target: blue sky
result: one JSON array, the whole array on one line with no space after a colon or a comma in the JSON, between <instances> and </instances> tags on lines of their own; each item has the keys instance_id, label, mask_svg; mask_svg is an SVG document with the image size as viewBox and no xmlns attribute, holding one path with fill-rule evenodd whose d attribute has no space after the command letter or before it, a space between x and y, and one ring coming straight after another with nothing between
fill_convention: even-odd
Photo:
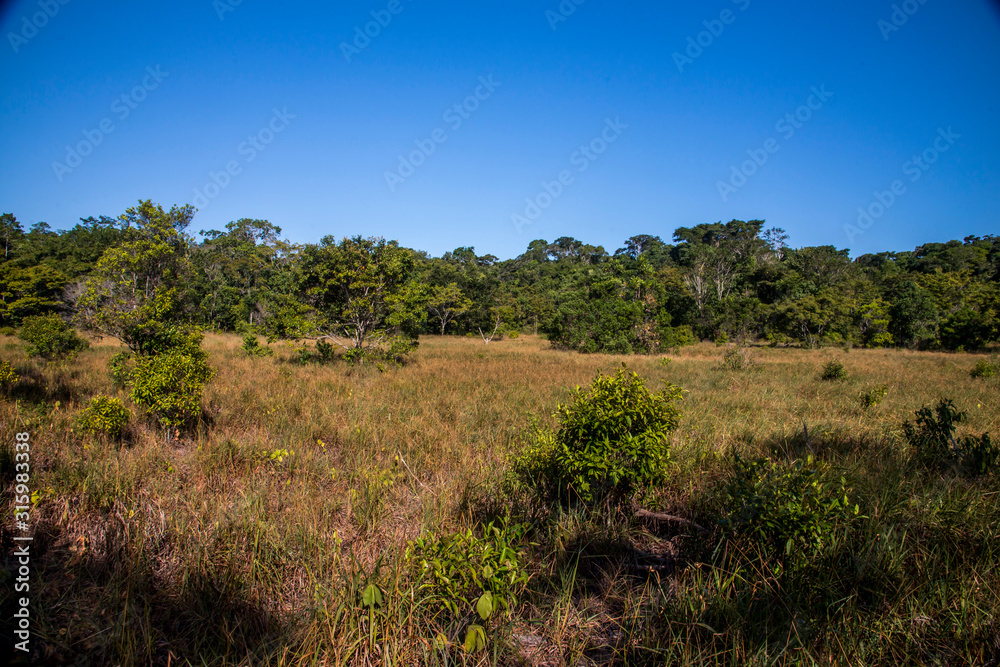
<instances>
[{"instance_id":1,"label":"blue sky","mask_svg":"<svg viewBox=\"0 0 1000 667\"><path fill-rule=\"evenodd\" d=\"M139 199L200 206L191 229L218 229L240 217L269 219L294 241L313 242L325 235L381 235L436 255L462 245L505 258L521 254L532 239L571 236L613 251L636 233L670 236L676 227L734 219L762 219L789 232L795 246L832 244L859 254L1000 231L1000 12L986 0L863 1L774 2L734 0L692 3L585 0L446 2L415 0L333 3L206 0L165 3L92 3L81 0L36 0L3 4L0 27L0 210L14 213L26 227L41 220L60 230L89 215L117 216ZM858 227L859 207L874 214Z\"/></svg>"}]
</instances>

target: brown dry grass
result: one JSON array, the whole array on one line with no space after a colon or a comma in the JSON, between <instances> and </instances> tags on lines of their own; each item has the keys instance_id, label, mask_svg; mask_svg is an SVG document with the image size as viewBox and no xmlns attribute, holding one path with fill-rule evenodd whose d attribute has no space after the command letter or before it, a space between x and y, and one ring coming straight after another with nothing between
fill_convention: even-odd
<instances>
[{"instance_id":1,"label":"brown dry grass","mask_svg":"<svg viewBox=\"0 0 1000 667\"><path fill-rule=\"evenodd\" d=\"M721 369L723 349L709 343L678 351L665 365L660 357L589 356L550 349L547 341L531 336L484 345L480 339L427 337L407 367L381 372L373 367L295 365L292 347L279 343L276 358L247 359L236 336L208 335L204 344L218 373L203 395L204 418L196 431L172 440L140 418L123 447L75 432L74 416L94 394L117 394L105 369L118 345L100 340L70 363L48 364L25 358L21 342L0 335L0 351L25 377L0 404L0 442L10 443L18 430L32 433L32 487L45 493L35 512L41 606L34 630L47 662L87 653L96 662L166 662L211 654L213 661L276 660L286 663L407 660L421 656L403 618L381 645L350 638L361 626L331 616L326 600L350 572L366 572L381 558L396 559L407 541L426 531L439 532L474 524L468 501L476 498L527 432L530 414L551 424L551 414L570 389L626 364L657 388L667 381L687 389L675 449L705 452L740 446L779 449L800 438L806 424L813 447L850 448L863 441L900 444L901 423L921 407L946 396L970 413L966 431L1000 433L999 381L970 378L977 355L874 350L813 350L753 348L759 369L742 373ZM573 636L575 626L597 623L606 608L580 619L593 600L564 606L569 618L551 617L550 635ZM818 380L824 362L839 358L850 372L846 382ZM881 406L863 410L858 395L882 383L890 388ZM5 503L3 542L9 544L12 503Z\"/></svg>"}]
</instances>

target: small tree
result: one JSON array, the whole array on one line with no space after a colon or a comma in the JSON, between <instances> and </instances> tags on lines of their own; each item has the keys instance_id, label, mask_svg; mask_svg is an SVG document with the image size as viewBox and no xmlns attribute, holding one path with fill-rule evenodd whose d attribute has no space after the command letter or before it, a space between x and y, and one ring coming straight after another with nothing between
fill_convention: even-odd
<instances>
[{"instance_id":1,"label":"small tree","mask_svg":"<svg viewBox=\"0 0 1000 667\"><path fill-rule=\"evenodd\" d=\"M447 285L434 287L428 299L428 311L441 323L440 332L443 337L447 324L466 312L472 307L472 303L454 281Z\"/></svg>"}]
</instances>

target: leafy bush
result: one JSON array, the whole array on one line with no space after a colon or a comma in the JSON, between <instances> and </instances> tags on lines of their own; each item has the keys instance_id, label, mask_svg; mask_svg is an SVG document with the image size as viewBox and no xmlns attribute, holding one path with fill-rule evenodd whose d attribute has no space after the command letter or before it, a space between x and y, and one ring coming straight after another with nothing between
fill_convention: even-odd
<instances>
[{"instance_id":1,"label":"leafy bush","mask_svg":"<svg viewBox=\"0 0 1000 667\"><path fill-rule=\"evenodd\" d=\"M684 325L673 327L665 327L662 332L660 342L661 349L668 349L694 345L697 344L697 340L690 325Z\"/></svg>"},{"instance_id":2,"label":"leafy bush","mask_svg":"<svg viewBox=\"0 0 1000 667\"><path fill-rule=\"evenodd\" d=\"M994 377L1000 372L1000 363L994 363L984 360L979 360L971 372L971 377L986 379Z\"/></svg>"},{"instance_id":3,"label":"leafy bush","mask_svg":"<svg viewBox=\"0 0 1000 667\"><path fill-rule=\"evenodd\" d=\"M396 336L389 339L384 347L375 347L353 348L346 351L343 356L344 360L353 365L362 364L366 362L389 362L399 366L403 365L406 361L407 356L411 354L418 346L418 341L405 336Z\"/></svg>"},{"instance_id":4,"label":"leafy bush","mask_svg":"<svg viewBox=\"0 0 1000 667\"><path fill-rule=\"evenodd\" d=\"M11 326L4 326L0 328L0 335L10 336L14 336L17 334L17 330Z\"/></svg>"},{"instance_id":5,"label":"leafy bush","mask_svg":"<svg viewBox=\"0 0 1000 667\"><path fill-rule=\"evenodd\" d=\"M561 424L556 432L538 428L531 447L514 462L516 476L552 494L568 491L588 503L612 494L623 496L636 488L661 483L665 479L670 450L670 435L678 425L681 412L672 404L682 398L682 388L670 384L658 393L649 392L638 375L623 368L614 376L597 375L588 391L577 387L571 404L558 406L556 416Z\"/></svg>"},{"instance_id":6,"label":"leafy bush","mask_svg":"<svg viewBox=\"0 0 1000 667\"><path fill-rule=\"evenodd\" d=\"M721 346L729 344L729 335L725 332L721 332L716 338L714 342L717 346Z\"/></svg>"},{"instance_id":7,"label":"leafy bush","mask_svg":"<svg viewBox=\"0 0 1000 667\"><path fill-rule=\"evenodd\" d=\"M135 403L150 410L164 427L178 427L194 419L199 414L201 397L205 383L215 375L208 364L205 353L199 348L195 351L179 349L174 349L162 354L137 359L134 368L129 375L130 396Z\"/></svg>"},{"instance_id":8,"label":"leafy bush","mask_svg":"<svg viewBox=\"0 0 1000 667\"><path fill-rule=\"evenodd\" d=\"M862 407L866 409L878 406L888 393L888 385L881 385L871 389L866 392L861 394L860 399Z\"/></svg>"},{"instance_id":9,"label":"leafy bush","mask_svg":"<svg viewBox=\"0 0 1000 667\"><path fill-rule=\"evenodd\" d=\"M759 366L750 350L744 347L737 345L737 346L727 349L723 356L722 368L735 371L749 371L756 370Z\"/></svg>"},{"instance_id":10,"label":"leafy bush","mask_svg":"<svg viewBox=\"0 0 1000 667\"><path fill-rule=\"evenodd\" d=\"M828 468L810 457L790 463L776 463L763 459L745 460L736 455L733 460L730 475L723 489L724 504L729 514L719 522L729 539L748 538L794 563L801 563L801 557L815 553L837 527L859 516L859 506L850 504L848 487L845 478L835 479Z\"/></svg>"},{"instance_id":11,"label":"leafy bush","mask_svg":"<svg viewBox=\"0 0 1000 667\"><path fill-rule=\"evenodd\" d=\"M122 351L114 355L109 362L109 372L113 381L117 387L123 387L127 385L132 368L132 353L128 351Z\"/></svg>"},{"instance_id":12,"label":"leafy bush","mask_svg":"<svg viewBox=\"0 0 1000 667\"><path fill-rule=\"evenodd\" d=\"M245 354L250 357L265 357L273 355L274 351L266 345L261 345L256 334L252 332L245 332L242 337L243 341L242 349Z\"/></svg>"},{"instance_id":13,"label":"leafy bush","mask_svg":"<svg viewBox=\"0 0 1000 667\"><path fill-rule=\"evenodd\" d=\"M12 366L5 360L0 360L0 388L7 389L20 380L20 377Z\"/></svg>"},{"instance_id":14,"label":"leafy bush","mask_svg":"<svg viewBox=\"0 0 1000 667\"><path fill-rule=\"evenodd\" d=\"M418 608L437 608L444 612L450 612L458 621L478 617L483 623L499 615L509 616L513 611L529 577L523 565L523 556L517 546L524 538L525 528L520 525L509 526L490 522L485 528L483 537L478 537L470 530L443 536L426 535L408 543L405 556L416 585ZM481 625L474 624L468 627L465 642L467 650L473 650L485 641L485 632Z\"/></svg>"},{"instance_id":15,"label":"leafy bush","mask_svg":"<svg viewBox=\"0 0 1000 667\"><path fill-rule=\"evenodd\" d=\"M131 413L123 404L120 399L101 395L93 398L88 405L79 415L77 419L77 425L81 430L98 435L103 435L120 440L131 419Z\"/></svg>"},{"instance_id":16,"label":"leafy bush","mask_svg":"<svg viewBox=\"0 0 1000 667\"><path fill-rule=\"evenodd\" d=\"M958 425L966 420L968 413L958 411L950 399L944 399L932 410L925 406L915 412L916 417L914 422L906 421L903 426L905 438L913 449L915 458L928 467L938 467L952 465L962 468L966 472L977 475L989 472L1000 462L1000 447L991 443L989 435L985 433L978 437L968 436L958 440L954 436Z\"/></svg>"},{"instance_id":17,"label":"leafy bush","mask_svg":"<svg viewBox=\"0 0 1000 667\"><path fill-rule=\"evenodd\" d=\"M25 318L18 336L30 344L27 351L30 356L38 356L49 360L68 357L83 349L89 348L89 342L79 336L73 328L57 315L52 314L45 316L36 316Z\"/></svg>"},{"instance_id":18,"label":"leafy bush","mask_svg":"<svg viewBox=\"0 0 1000 667\"><path fill-rule=\"evenodd\" d=\"M334 360L335 356L334 346L327 341L321 340L316 343L317 352L321 363L328 363Z\"/></svg>"},{"instance_id":19,"label":"leafy bush","mask_svg":"<svg viewBox=\"0 0 1000 667\"><path fill-rule=\"evenodd\" d=\"M848 376L847 371L842 362L833 359L824 366L819 379L826 381L840 381L845 380Z\"/></svg>"}]
</instances>

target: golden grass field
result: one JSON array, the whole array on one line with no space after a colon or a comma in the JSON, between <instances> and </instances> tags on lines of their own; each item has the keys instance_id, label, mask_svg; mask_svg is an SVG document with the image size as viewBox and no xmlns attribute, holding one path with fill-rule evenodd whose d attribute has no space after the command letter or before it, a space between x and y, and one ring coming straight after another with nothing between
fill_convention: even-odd
<instances>
[{"instance_id":1,"label":"golden grass field","mask_svg":"<svg viewBox=\"0 0 1000 667\"><path fill-rule=\"evenodd\" d=\"M104 338L70 361L50 364L25 358L22 341L0 335L0 352L23 377L0 403L0 442L12 444L16 431L31 432L36 546L36 645L46 647L37 659L50 664L70 663L83 654L94 664L447 664L433 649L412 611L390 608L378 633L343 591L360 587L377 566L386 568L390 591L406 591L401 556L407 542L426 532L439 533L478 526L478 499L490 494L509 457L529 436L532 415L553 426L553 412L571 389L627 364L654 390L673 382L686 390L674 443L678 483L661 494L662 507L690 516L697 510L684 504L716 476L711 459L734 448L769 453L801 449L808 428L810 447L853 461L859 480L888 453L904 451L901 426L917 409L946 397L970 414L962 432L1000 434L1000 379L973 379L969 371L981 355L831 348L818 350L751 348L760 368L739 373L721 368L724 348L706 343L657 358L590 355L554 350L540 337L524 336L484 345L481 339L424 336L411 364L382 372L370 366L295 364L293 346L278 342L274 358L246 358L237 336L209 334L203 344L218 375L205 388L202 422L191 432L170 435L138 415L125 444L105 442L75 430L75 414L95 394L119 395L106 370L118 343ZM531 557L533 578L510 626L535 652L504 641L477 655L454 658L472 664L644 664L608 627L632 628L659 582L635 582L609 566L593 577L602 587L569 582L562 547L593 528L587 518L560 514ZM970 487L963 482L928 482L926 497L870 502L881 513L909 512L936 493L980 512L977 530L1000 535L996 473ZM770 646L756 658L738 628L723 633L726 641L713 653L722 664L808 664L802 653L777 654ZM977 608L954 611L976 628L992 628L1000 574L985 571L977 589L952 593ZM818 664L866 664L825 638L810 649ZM823 363L842 360L850 376L839 383L818 380ZM880 407L862 409L859 394L882 383L890 389ZM665 664L713 664L701 654L680 652ZM2 530L12 524L13 506L6 488ZM653 540L644 527L622 528L638 542ZM882 617L906 627L902 612L893 605ZM887 665L899 654L890 651L877 659ZM883 478L873 472L871 497Z\"/></svg>"}]
</instances>

